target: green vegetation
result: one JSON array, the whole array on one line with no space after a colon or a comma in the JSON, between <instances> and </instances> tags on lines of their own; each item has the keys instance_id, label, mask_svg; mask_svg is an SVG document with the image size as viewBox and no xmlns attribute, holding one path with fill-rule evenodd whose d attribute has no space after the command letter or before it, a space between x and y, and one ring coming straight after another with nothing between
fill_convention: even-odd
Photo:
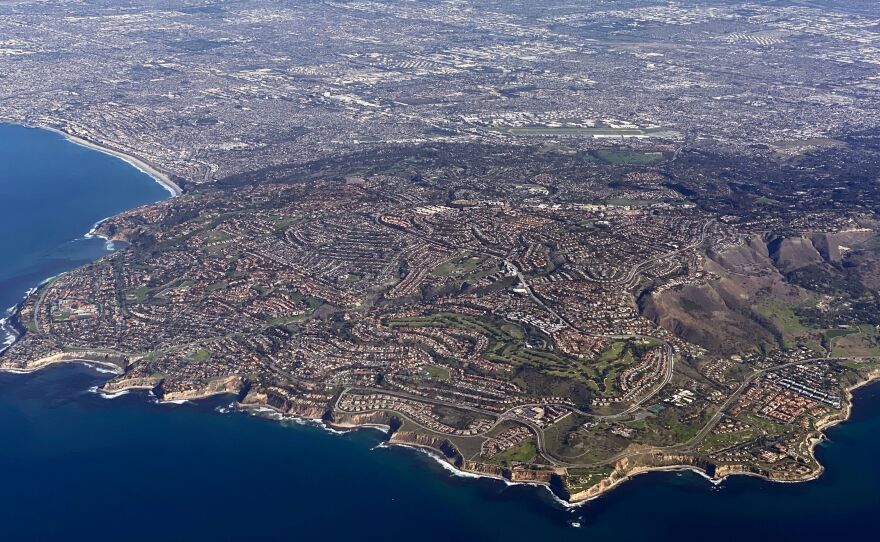
<instances>
[{"instance_id":1,"label":"green vegetation","mask_svg":"<svg viewBox=\"0 0 880 542\"><path fill-rule=\"evenodd\" d=\"M387 325L391 327L427 327L454 328L478 333L489 338L489 345L482 355L485 359L509 366L516 371L515 382L536 395L556 395L569 396L583 406L587 406L590 398L586 383L590 378L579 370L579 361L561 353L529 347L526 341L526 333L522 328L506 321L449 312L441 312L419 317L399 318L388 320Z\"/></svg>"},{"instance_id":2,"label":"green vegetation","mask_svg":"<svg viewBox=\"0 0 880 542\"><path fill-rule=\"evenodd\" d=\"M270 326L283 326L289 324L295 323L302 322L306 320L311 316L311 312L303 313L304 314L286 316L273 318L267 321Z\"/></svg>"},{"instance_id":3,"label":"green vegetation","mask_svg":"<svg viewBox=\"0 0 880 542\"><path fill-rule=\"evenodd\" d=\"M500 326L502 331L517 339L524 339L525 335L523 331L519 326L512 324L507 323Z\"/></svg>"},{"instance_id":4,"label":"green vegetation","mask_svg":"<svg viewBox=\"0 0 880 542\"><path fill-rule=\"evenodd\" d=\"M880 355L880 334L874 326L867 324L862 324L857 327L849 329L850 333L835 336L831 342L832 356L838 357L859 356L876 356Z\"/></svg>"},{"instance_id":5,"label":"green vegetation","mask_svg":"<svg viewBox=\"0 0 880 542\"><path fill-rule=\"evenodd\" d=\"M194 362L203 362L207 360L211 357L211 352L203 348L199 348L191 354L190 353L189 359Z\"/></svg>"},{"instance_id":6,"label":"green vegetation","mask_svg":"<svg viewBox=\"0 0 880 542\"><path fill-rule=\"evenodd\" d=\"M133 303L144 303L149 297L152 290L150 287L143 286L131 291L126 294L126 301Z\"/></svg>"},{"instance_id":7,"label":"green vegetation","mask_svg":"<svg viewBox=\"0 0 880 542\"><path fill-rule=\"evenodd\" d=\"M589 127L571 125L565 126L557 126L535 125L534 126L514 127L492 127L490 130L501 133L518 136L628 136L642 136L665 131L665 128L650 128L646 129L638 128L617 128L605 126Z\"/></svg>"},{"instance_id":8,"label":"green vegetation","mask_svg":"<svg viewBox=\"0 0 880 542\"><path fill-rule=\"evenodd\" d=\"M666 446L683 443L692 439L713 415L715 411L712 407L704 408L698 411L688 408L670 406L656 415L645 419L646 425L642 437L644 443L656 446Z\"/></svg>"},{"instance_id":9,"label":"green vegetation","mask_svg":"<svg viewBox=\"0 0 880 542\"><path fill-rule=\"evenodd\" d=\"M656 202L649 200L639 199L619 198L613 197L607 199L606 202L607 205L619 206L638 207L642 207L649 206Z\"/></svg>"},{"instance_id":10,"label":"green vegetation","mask_svg":"<svg viewBox=\"0 0 880 542\"><path fill-rule=\"evenodd\" d=\"M650 153L631 151L619 150L598 150L594 152L597 157L608 164L619 165L625 164L640 165L652 164L663 160L663 153Z\"/></svg>"},{"instance_id":11,"label":"green vegetation","mask_svg":"<svg viewBox=\"0 0 880 542\"><path fill-rule=\"evenodd\" d=\"M808 331L794 312L794 306L780 301L770 301L753 306L756 312L770 319L775 323L779 325L781 332L788 334L795 334Z\"/></svg>"},{"instance_id":12,"label":"green vegetation","mask_svg":"<svg viewBox=\"0 0 880 542\"><path fill-rule=\"evenodd\" d=\"M313 218L310 213L303 216L273 216L273 226L278 232L284 231L292 225L306 222L310 222Z\"/></svg>"},{"instance_id":13,"label":"green vegetation","mask_svg":"<svg viewBox=\"0 0 880 542\"><path fill-rule=\"evenodd\" d=\"M230 240L232 238L224 232L216 231L212 230L204 233L201 237L208 243L218 243Z\"/></svg>"},{"instance_id":14,"label":"green vegetation","mask_svg":"<svg viewBox=\"0 0 880 542\"><path fill-rule=\"evenodd\" d=\"M535 459L537 455L537 450L535 440L530 438L497 454L490 459L491 462L506 465L511 465L515 463L528 463Z\"/></svg>"},{"instance_id":15,"label":"green vegetation","mask_svg":"<svg viewBox=\"0 0 880 542\"><path fill-rule=\"evenodd\" d=\"M742 420L749 425L762 436L775 436L783 434L788 431L788 426L750 413L741 414Z\"/></svg>"},{"instance_id":16,"label":"green vegetation","mask_svg":"<svg viewBox=\"0 0 880 542\"><path fill-rule=\"evenodd\" d=\"M424 367L426 375L430 378L438 380L448 380L450 376L449 370L444 367L435 365L427 365Z\"/></svg>"},{"instance_id":17,"label":"green vegetation","mask_svg":"<svg viewBox=\"0 0 880 542\"><path fill-rule=\"evenodd\" d=\"M630 442L625 438L610 432L613 423L601 422L587 426L583 425L589 419L583 416L571 415L562 419L545 429L545 445L550 452L556 456L576 462L589 463L603 461L622 451Z\"/></svg>"},{"instance_id":18,"label":"green vegetation","mask_svg":"<svg viewBox=\"0 0 880 542\"><path fill-rule=\"evenodd\" d=\"M756 203L762 205L779 205L783 202L764 196L761 196L755 200Z\"/></svg>"},{"instance_id":19,"label":"green vegetation","mask_svg":"<svg viewBox=\"0 0 880 542\"><path fill-rule=\"evenodd\" d=\"M439 277L447 277L457 275L464 275L473 271L487 259L485 257L470 255L470 254L453 258L441 264L431 271L432 275Z\"/></svg>"},{"instance_id":20,"label":"green vegetation","mask_svg":"<svg viewBox=\"0 0 880 542\"><path fill-rule=\"evenodd\" d=\"M738 444L742 444L756 439L759 435L752 429L745 429L747 430L729 433L712 433L705 437L699 445L698 450L702 452L714 452L722 450Z\"/></svg>"},{"instance_id":21,"label":"green vegetation","mask_svg":"<svg viewBox=\"0 0 880 542\"><path fill-rule=\"evenodd\" d=\"M527 349L523 341L525 335L522 329L515 325L502 321L494 321L487 318L479 318L463 314L447 312L441 312L419 317L391 319L386 323L391 327L429 327L452 328L475 332L487 336L490 340L490 344L483 356L488 359L515 366L530 364L539 367L558 358L554 353Z\"/></svg>"},{"instance_id":22,"label":"green vegetation","mask_svg":"<svg viewBox=\"0 0 880 542\"><path fill-rule=\"evenodd\" d=\"M774 300L754 305L752 309L761 316L768 319L782 334L782 340L784 348L790 348L794 346L794 341L796 338L803 337L809 334L812 330L803 324L795 312L798 305L795 305L778 300Z\"/></svg>"},{"instance_id":23,"label":"green vegetation","mask_svg":"<svg viewBox=\"0 0 880 542\"><path fill-rule=\"evenodd\" d=\"M608 476L613 472L613 467L609 466L604 466L595 468L576 468L568 469L568 475L565 479L566 486L569 492L574 493L586 490L595 485Z\"/></svg>"},{"instance_id":24,"label":"green vegetation","mask_svg":"<svg viewBox=\"0 0 880 542\"><path fill-rule=\"evenodd\" d=\"M580 370L596 383L595 391L599 392L604 396L613 396L618 393L617 384L619 373L642 357L649 349L657 347L660 343L656 341L627 339L629 340L616 340L604 348L594 360L579 363Z\"/></svg>"},{"instance_id":25,"label":"green vegetation","mask_svg":"<svg viewBox=\"0 0 880 542\"><path fill-rule=\"evenodd\" d=\"M150 362L155 360L159 358L164 355L164 350L155 350L146 354L142 359L146 362Z\"/></svg>"},{"instance_id":26,"label":"green vegetation","mask_svg":"<svg viewBox=\"0 0 880 542\"><path fill-rule=\"evenodd\" d=\"M307 296L295 291L286 293L291 301L298 303L305 303L309 308L313 310L327 303L325 301L319 298L312 296Z\"/></svg>"},{"instance_id":27,"label":"green vegetation","mask_svg":"<svg viewBox=\"0 0 880 542\"><path fill-rule=\"evenodd\" d=\"M844 336L859 332L859 329L850 327L851 328L839 328L827 330L824 332L826 338L829 342L833 341L835 338Z\"/></svg>"},{"instance_id":28,"label":"green vegetation","mask_svg":"<svg viewBox=\"0 0 880 542\"><path fill-rule=\"evenodd\" d=\"M657 341L637 340L625 340L612 342L596 360L581 360L556 351L529 347L525 329L509 322L448 312L441 312L418 317L392 319L386 323L391 327L435 327L460 329L479 333L489 339L488 348L481 354L485 359L512 367L516 373L514 379L516 383L536 395L557 395L568 396L585 406L589 403L591 391L611 395L615 395L618 373L639 359L648 349L658 346Z\"/></svg>"}]
</instances>

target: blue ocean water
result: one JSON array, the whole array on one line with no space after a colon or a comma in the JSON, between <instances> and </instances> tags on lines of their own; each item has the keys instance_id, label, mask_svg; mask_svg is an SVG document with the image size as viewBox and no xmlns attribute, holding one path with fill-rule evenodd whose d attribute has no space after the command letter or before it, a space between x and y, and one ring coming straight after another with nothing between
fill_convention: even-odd
<instances>
[{"instance_id":1,"label":"blue ocean water","mask_svg":"<svg viewBox=\"0 0 880 542\"><path fill-rule=\"evenodd\" d=\"M382 434L369 430L337 435L316 427L261 419L237 412L219 413L231 400L223 398L182 405L158 405L141 392L110 399L89 391L106 377L84 366L63 366L28 375L0 374L0 541L187 540L403 540L672 540L823 540L844 536L876 538L876 514L880 514L880 385L857 391L853 420L829 431L830 440L817 451L827 470L817 481L801 484L777 484L738 476L715 486L694 473L654 473L637 477L611 493L577 508L563 508L542 487L510 486L498 481L455 477L422 452L381 446ZM20 223L37 224L40 229L21 233L30 243L4 241L4 261L0 273L0 299L14 302L31 283L21 283L28 272L36 282L104 251L99 241L93 252L66 249L97 220L127 207L162 197L139 172L100 163L115 159L70 145L52 134L0 126L0 150L8 137L18 142L17 153L0 154L0 173L12 168L10 157L33 156L56 164L52 179L33 179L46 196L38 199L27 193L25 181L8 188L6 176L0 176L2 230L18 233ZM101 194L91 183L116 191L119 200L106 194L81 199L60 174L76 170L83 190ZM26 179L27 168L18 168L18 180Z\"/></svg>"},{"instance_id":2,"label":"blue ocean water","mask_svg":"<svg viewBox=\"0 0 880 542\"><path fill-rule=\"evenodd\" d=\"M169 197L168 192L151 178L122 160L72 143L50 131L0 124L0 307L5 308L19 301L25 291L48 277L98 258L106 253L104 241L96 238L86 239L82 238L97 221L134 207Z\"/></svg>"}]
</instances>

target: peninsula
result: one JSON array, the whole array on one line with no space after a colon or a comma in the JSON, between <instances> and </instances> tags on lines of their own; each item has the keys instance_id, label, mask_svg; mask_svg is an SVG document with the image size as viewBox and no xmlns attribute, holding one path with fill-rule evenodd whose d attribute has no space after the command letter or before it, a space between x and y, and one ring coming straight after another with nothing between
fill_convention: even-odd
<instances>
[{"instance_id":1,"label":"peninsula","mask_svg":"<svg viewBox=\"0 0 880 542\"><path fill-rule=\"evenodd\" d=\"M828 426L848 419L853 389L880 377L880 108L878 23L874 7L764 6L711 1L692 5L617 1L591 6L545 1L493 3L279 2L271 6L247 0L233 5L183 1L178 7L0 5L0 121L50 128L72 141L119 157L154 177L176 197L119 214L98 224L91 233L126 244L123 249L55 278L30 293L9 319L18 339L0 354L0 370L23 372L79 360L114 368L102 391L149 390L164 402L233 394L239 407L322 421L332 428L388 427L388 443L423 448L462 472L548 487L568 503L588 501L642 472L692 468L715 480L741 473L778 481L810 481L823 471L812 452Z\"/></svg>"}]
</instances>

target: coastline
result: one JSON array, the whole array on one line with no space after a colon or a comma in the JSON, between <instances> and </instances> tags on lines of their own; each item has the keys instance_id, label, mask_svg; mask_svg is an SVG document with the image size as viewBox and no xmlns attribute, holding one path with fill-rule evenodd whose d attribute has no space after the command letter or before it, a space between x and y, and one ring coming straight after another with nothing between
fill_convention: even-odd
<instances>
[{"instance_id":1,"label":"coastline","mask_svg":"<svg viewBox=\"0 0 880 542\"><path fill-rule=\"evenodd\" d=\"M849 420L852 414L853 391L880 381L880 370L875 370L864 380L845 388L846 404L844 415L824 422L808 440L810 454L818 466L817 470L802 478L792 479L778 479L753 471L731 467L721 476L710 476L706 470L695 465L679 464L648 466L637 466L604 486L601 481L593 487L602 486L598 491L585 490L579 494L561 495L552 489L553 484L535 480L514 480L498 475L465 469L448 459L442 451L432 446L415 442L394 440L395 431L390 426L377 423L335 423L330 420L283 412L267 404L257 403L244 403L237 399L230 404L229 409L279 422L288 421L321 429L330 433L339 435L361 430L378 430L387 436L378 447L388 447L395 446L412 450L426 455L438 463L446 472L455 477L501 481L507 486L523 485L547 489L554 502L567 509L577 508L606 494L626 482L640 475L655 472L679 472L690 471L705 479L714 486L718 486L730 477L740 475L756 478L773 483L801 483L817 480L826 468L815 459L814 451L817 445L826 440L824 431ZM0 368L0 372L19 374L29 374L53 366L67 363L82 364L103 373L124 374L124 369L111 362L55 355L41 360L36 364L23 369ZM237 395L232 389L206 386L202 389L189 391L184 398L154 398L157 404L180 404L202 400L224 395ZM152 395L154 386L134 384L108 390L102 385L92 390L108 399L125 395L133 391L145 391Z\"/></svg>"},{"instance_id":2,"label":"coastline","mask_svg":"<svg viewBox=\"0 0 880 542\"><path fill-rule=\"evenodd\" d=\"M14 315L14 310L8 312L0 320L0 355L17 341L18 335L10 322L10 318Z\"/></svg>"},{"instance_id":3,"label":"coastline","mask_svg":"<svg viewBox=\"0 0 880 542\"><path fill-rule=\"evenodd\" d=\"M23 375L33 373L55 365L68 364L81 364L104 373L111 373L117 375L124 374L124 369L119 365L112 362L85 358L80 352L80 355L59 353L39 360L23 368L9 367L0 366L0 372Z\"/></svg>"},{"instance_id":4,"label":"coastline","mask_svg":"<svg viewBox=\"0 0 880 542\"><path fill-rule=\"evenodd\" d=\"M21 126L44 130L57 134L69 142L122 160L139 171L148 175L168 192L171 198L177 197L183 194L183 189L172 180L170 176L136 156L99 144L66 132L60 129L44 125L21 123L12 123ZM48 277L35 286L26 291L22 300L5 311L0 317L0 354L2 354L16 343L22 335L21 330L17 329L13 320L18 309L25 300L54 277ZM87 233L83 234L84 239L99 238L105 240L105 248L108 252L114 250L114 240L97 232L100 225L114 217L114 215L98 220Z\"/></svg>"},{"instance_id":5,"label":"coastline","mask_svg":"<svg viewBox=\"0 0 880 542\"><path fill-rule=\"evenodd\" d=\"M581 499L577 494L568 496L570 500L565 500L551 489L551 484L537 481L514 480L501 476L470 470L464 466L458 466L443 455L443 451L433 446L404 441L396 442L390 440L394 433L388 428L388 444L421 450L443 464L445 469L459 476L500 480L509 485L529 485L546 487L556 499L568 506L577 506L599 497L638 475L656 471L677 471L690 470L704 477L715 485L730 476L741 474L775 482L789 483L810 481L820 477L825 468L815 459L814 448L825 439L824 430L849 420L852 412L852 391L880 379L880 371L869 375L866 380L857 383L845 389L845 407L843 412L817 424L816 431L807 437L810 456L817 466L816 470L799 479L778 479L745 469L738 465L727 467L723 476L711 477L705 469L698 466L685 464L649 465L634 465L627 469L623 467L584 492ZM39 127L56 133L72 143L116 157L149 175L175 197L182 194L182 190L168 176L140 159L53 128ZM81 363L104 372L124 374L126 368L117 364L90 359L81 353L61 353L41 359L22 369L0 367L0 371L21 374L30 373L51 366L64 363ZM286 413L272 409L284 420L298 420L321 427L332 432L346 432L352 430L368 428L381 428L375 424L334 425L331 421ZM176 403L199 400L230 393L228 389L213 390L202 388L156 400L161 403ZM9 317L15 312L13 307L12 313L6 317L0 319L0 331L12 330L11 337L0 343L0 354L19 339ZM129 385L113 390L98 389L101 394L112 396L136 389L149 390L148 386ZM98 236L112 243L107 237L95 232L108 217L97 222L85 236ZM269 406L255 403L246 406L250 409L273 408ZM30 289L27 295L32 295L36 289Z\"/></svg>"},{"instance_id":6,"label":"coastline","mask_svg":"<svg viewBox=\"0 0 880 542\"><path fill-rule=\"evenodd\" d=\"M119 158L140 171L148 175L169 192L172 198L183 194L183 189L171 180L170 176L136 156L115 149L83 138L66 132L60 129L39 124L36 128L47 130L52 132L61 136L71 143Z\"/></svg>"},{"instance_id":7,"label":"coastline","mask_svg":"<svg viewBox=\"0 0 880 542\"><path fill-rule=\"evenodd\" d=\"M682 464L678 465L646 466L636 467L595 492L588 490L582 491L586 494L582 499L574 498L568 502L573 505L579 505L595 499L609 492L613 489L639 475L654 472L670 472L691 471L706 479L714 485L718 485L728 478L734 476L748 476L774 483L806 483L817 479L824 473L825 468L815 456L815 448L827 439L825 431L849 420L852 414L853 404L853 391L880 381L880 370L876 370L869 373L866 379L844 389L846 402L843 415L826 420L817 427L814 433L807 437L810 457L816 464L818 468L809 474L801 478L784 479L771 477L761 473L731 466L720 476L710 476L706 470L698 466ZM601 480L597 486L601 485Z\"/></svg>"}]
</instances>

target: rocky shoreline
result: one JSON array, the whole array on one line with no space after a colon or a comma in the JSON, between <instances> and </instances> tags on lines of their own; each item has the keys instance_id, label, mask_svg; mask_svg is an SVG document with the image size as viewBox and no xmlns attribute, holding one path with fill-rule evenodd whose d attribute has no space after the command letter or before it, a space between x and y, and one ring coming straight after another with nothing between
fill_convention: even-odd
<instances>
[{"instance_id":1,"label":"rocky shoreline","mask_svg":"<svg viewBox=\"0 0 880 542\"><path fill-rule=\"evenodd\" d=\"M844 409L842 415L830 417L823 421L807 439L810 457L818 467L813 471L803 476L780 477L757 467L743 464L712 465L711 470L708 465L699 465L697 456L680 455L692 459L692 464L685 463L662 465L630 465L618 463L610 475L591 488L581 492L568 495L567 500L573 504L585 502L595 499L636 476L650 472L687 471L695 472L715 484L719 484L729 477L739 475L756 477L770 482L785 483L798 483L816 480L824 471L824 466L815 458L815 448L826 439L825 430L849 420L852 413L853 392L857 389L871 384L880 380L880 370L875 370L868 374L867 378L845 389Z\"/></svg>"},{"instance_id":2,"label":"rocky shoreline","mask_svg":"<svg viewBox=\"0 0 880 542\"><path fill-rule=\"evenodd\" d=\"M332 431L344 432L363 429L377 429L386 433L385 445L418 449L427 452L451 471L464 476L487 478L511 484L545 486L555 498L569 506L576 506L597 498L639 475L654 472L693 471L716 485L731 476L741 475L757 477L770 482L806 482L818 478L825 469L814 456L815 447L825 439L824 431L849 419L852 413L852 399L854 390L880 380L880 370L874 370L863 380L845 389L845 404L842 414L825 419L808 438L810 456L819 467L805 476L780 477L754 466L743 464L713 465L691 454L670 454L654 452L618 460L611 473L589 488L571 494L562 483L564 468L515 470L466 460L450 442L441 435L432 435L405 427L399 414L380 411L363 414L343 414L337 417L330 409L281 409L271 404L266 394L250 390L247 380L238 375L212 380L197 388L167 391L162 389L162 379L158 377L136 377L109 381L96 391L113 396L135 390L151 392L161 404L200 400L223 395L235 396L235 408L257 414L267 412L284 419L294 419L319 424ZM81 363L123 376L128 362L124 356L95 351L60 352L33 362L22 368L0 367L0 371L20 374L34 372L61 363Z\"/></svg>"}]
</instances>

